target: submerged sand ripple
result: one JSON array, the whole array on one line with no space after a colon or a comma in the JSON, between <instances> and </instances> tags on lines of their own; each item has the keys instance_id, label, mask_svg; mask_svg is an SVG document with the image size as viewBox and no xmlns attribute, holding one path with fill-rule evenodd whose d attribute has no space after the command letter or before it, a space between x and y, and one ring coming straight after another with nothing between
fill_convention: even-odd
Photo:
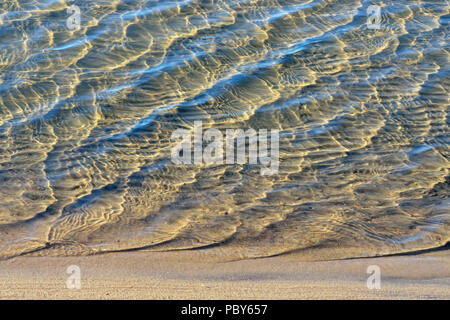
<instances>
[{"instance_id":1,"label":"submerged sand ripple","mask_svg":"<svg viewBox=\"0 0 450 320\"><path fill-rule=\"evenodd\" d=\"M448 92L450 84L448 38L450 5L444 1L383 1L382 29L372 30L366 27L368 1L263 0L259 1L74 1L82 10L81 30L72 32L66 28L67 4L62 1L4 1L0 7L0 258L6 258L23 254L54 255L88 254L132 249L173 250L214 246L236 258L268 256L310 248L337 248L329 258L382 255L442 246L450 239ZM178 128L192 129L195 120L202 120L205 127L220 129L280 129L280 169L276 176L261 176L256 165L175 165L170 161L171 133Z\"/></svg>"}]
</instances>

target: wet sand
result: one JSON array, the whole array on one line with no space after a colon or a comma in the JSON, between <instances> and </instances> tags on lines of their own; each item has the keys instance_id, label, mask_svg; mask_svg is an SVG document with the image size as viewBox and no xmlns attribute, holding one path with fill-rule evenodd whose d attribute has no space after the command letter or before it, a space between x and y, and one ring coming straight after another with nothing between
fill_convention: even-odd
<instances>
[{"instance_id":1,"label":"wet sand","mask_svg":"<svg viewBox=\"0 0 450 320\"><path fill-rule=\"evenodd\" d=\"M211 254L201 251L161 252L131 252L79 257L20 257L0 262L0 299L7 299L264 299L450 299L450 249L412 255L316 262L299 261L295 255L286 255L268 258L227 262L214 262L214 258ZM78 265L81 270L81 290L67 289L66 284L67 277L66 270L69 265ZM368 290L366 283L368 275L366 271L369 265L378 265L381 270L381 290Z\"/></svg>"}]
</instances>

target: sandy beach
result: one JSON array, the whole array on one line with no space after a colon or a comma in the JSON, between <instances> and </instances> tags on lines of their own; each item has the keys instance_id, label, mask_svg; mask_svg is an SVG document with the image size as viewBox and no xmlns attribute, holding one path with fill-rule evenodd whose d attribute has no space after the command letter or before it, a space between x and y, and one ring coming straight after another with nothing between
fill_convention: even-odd
<instances>
[{"instance_id":1,"label":"sandy beach","mask_svg":"<svg viewBox=\"0 0 450 320\"><path fill-rule=\"evenodd\" d=\"M0 2L0 120L0 299L450 299L450 136L448 110L450 100L449 1L275 0L246 1L230 0L91 0L17 0Z\"/></svg>"},{"instance_id":2,"label":"sandy beach","mask_svg":"<svg viewBox=\"0 0 450 320\"><path fill-rule=\"evenodd\" d=\"M312 262L299 261L295 254L269 258L235 261L222 263L214 261L214 255L201 251L155 252L131 252L79 257L20 257L0 262L0 299L7 299L450 299L450 250L438 250L421 254L375 258ZM381 290L368 289L366 284L368 276L367 267L371 265L379 265L381 272ZM68 289L65 284L69 276L66 271L69 265L78 265L81 271L81 289Z\"/></svg>"},{"instance_id":3,"label":"sandy beach","mask_svg":"<svg viewBox=\"0 0 450 320\"><path fill-rule=\"evenodd\" d=\"M40 1L18 0L0 2L0 127L0 299L450 299L450 241L450 135L448 115L450 77L448 41L450 3L446 1L279 0L249 1L228 0ZM367 288L379 271L375 283L382 288ZM77 288L67 288L68 279L75 282Z\"/></svg>"}]
</instances>

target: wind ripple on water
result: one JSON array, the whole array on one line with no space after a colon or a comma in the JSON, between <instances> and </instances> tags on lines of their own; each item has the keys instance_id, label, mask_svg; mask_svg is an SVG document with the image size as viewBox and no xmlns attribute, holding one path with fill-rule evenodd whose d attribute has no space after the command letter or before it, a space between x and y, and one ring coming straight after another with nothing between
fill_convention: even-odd
<instances>
[{"instance_id":1,"label":"wind ripple on water","mask_svg":"<svg viewBox=\"0 0 450 320\"><path fill-rule=\"evenodd\" d=\"M257 1L145 1L44 1L24 0L1 2L0 11L0 257L7 258L22 254L51 255L87 254L134 249L163 250L210 248L235 258L261 257L296 251L312 253L314 259L383 255L438 247L450 240L448 93L450 83L448 35L450 5L445 1L383 1L381 30L366 28L368 1L261 0ZM176 165L171 162L171 134L178 128L192 129L194 121L201 121L206 129L280 129L280 169L275 176L261 176L257 167L246 165ZM80 31L69 31L66 25L69 4L79 5L82 16Z\"/></svg>"}]
</instances>

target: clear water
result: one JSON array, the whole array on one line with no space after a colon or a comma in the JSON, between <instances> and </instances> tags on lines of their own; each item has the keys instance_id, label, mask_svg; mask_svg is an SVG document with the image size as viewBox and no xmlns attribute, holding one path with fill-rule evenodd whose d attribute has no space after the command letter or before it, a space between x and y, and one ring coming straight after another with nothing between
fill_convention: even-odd
<instances>
[{"instance_id":1,"label":"clear water","mask_svg":"<svg viewBox=\"0 0 450 320\"><path fill-rule=\"evenodd\" d=\"M239 258L260 257L305 250L328 249L319 259L327 259L390 254L443 246L450 239L449 164L449 1L277 0L241 1L224 0L174 1L138 0L60 1L1 0L0 13L0 258L22 255L77 255L136 249L161 250L208 248ZM262 176L258 166L248 164L216 165L176 165L171 161L172 133L179 128L191 129L196 121L202 121L204 127L220 129L280 129L280 166L277 175ZM372 5L381 5L380 29L369 29L367 9ZM74 30L68 23L74 12L66 10L73 4L80 10L80 30Z\"/></svg>"}]
</instances>

